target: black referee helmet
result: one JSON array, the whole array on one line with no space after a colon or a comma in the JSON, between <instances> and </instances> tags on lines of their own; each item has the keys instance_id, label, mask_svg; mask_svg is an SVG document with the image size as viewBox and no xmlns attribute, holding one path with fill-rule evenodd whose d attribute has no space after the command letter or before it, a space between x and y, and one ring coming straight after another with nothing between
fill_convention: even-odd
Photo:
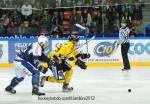
<instances>
[{"instance_id":1,"label":"black referee helmet","mask_svg":"<svg viewBox=\"0 0 150 104\"><path fill-rule=\"evenodd\" d=\"M127 26L127 21L126 20L122 20L121 23L121 27L123 27L123 28Z\"/></svg>"}]
</instances>

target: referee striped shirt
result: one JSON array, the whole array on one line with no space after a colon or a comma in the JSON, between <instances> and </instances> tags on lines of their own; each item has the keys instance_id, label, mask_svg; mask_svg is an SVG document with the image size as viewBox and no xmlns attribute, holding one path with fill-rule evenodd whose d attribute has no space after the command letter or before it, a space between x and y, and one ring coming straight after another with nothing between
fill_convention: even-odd
<instances>
[{"instance_id":1,"label":"referee striped shirt","mask_svg":"<svg viewBox=\"0 0 150 104\"><path fill-rule=\"evenodd\" d=\"M121 27L119 30L119 43L122 44L130 42L129 41L128 36L129 38L128 34L129 36L130 30L128 27L124 28Z\"/></svg>"}]
</instances>

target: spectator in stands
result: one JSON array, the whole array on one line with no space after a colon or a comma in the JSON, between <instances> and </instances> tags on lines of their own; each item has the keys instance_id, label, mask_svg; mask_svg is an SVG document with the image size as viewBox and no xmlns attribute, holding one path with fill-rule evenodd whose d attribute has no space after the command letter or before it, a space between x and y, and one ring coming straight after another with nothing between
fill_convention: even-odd
<instances>
[{"instance_id":1,"label":"spectator in stands","mask_svg":"<svg viewBox=\"0 0 150 104\"><path fill-rule=\"evenodd\" d=\"M0 19L3 13L2 7L2 3L0 1Z\"/></svg>"},{"instance_id":2,"label":"spectator in stands","mask_svg":"<svg viewBox=\"0 0 150 104\"><path fill-rule=\"evenodd\" d=\"M0 31L4 30L3 31L3 33L7 33L6 29L7 31L8 29L8 33L15 33L16 30L10 29L12 28L20 27L20 23L21 24L21 28L25 28L26 31L28 27L28 29L31 33L35 33L35 31L39 31L36 33L43 32L49 33L54 32L52 33L56 34L55 30L63 30L64 31L62 26L63 20L65 20L64 16L59 12L63 12L63 9L59 10L51 9L48 11L41 11L42 13L41 12L36 10L32 11L32 7L29 3L29 2L23 5L24 0L18 0L18 2L18 4L16 4L16 6L22 5L22 8L23 8L24 5L24 9L22 9L21 8L21 13L16 11L4 10L0 10L0 19L5 12L9 12L11 15L4 20L4 18L3 17L0 23ZM138 30L134 29L139 32L140 27L137 25L140 24L143 17L142 14L142 10L141 5L140 5L136 3L133 7L130 5L126 3L125 5L121 6L117 3L116 2L114 6L111 4L112 0L106 0L106 5L104 9L103 7L103 13L104 31L107 32L117 32L118 30L119 25L120 21L125 20L127 20L129 25L131 24L131 19L133 24L132 26L137 27L138 27ZM82 7L76 7L74 11L71 16L71 18L67 18L68 26L69 28L66 29L66 31L73 30L78 30L74 26L75 23L78 23L85 26L85 27L89 28L90 32L93 28L92 32L97 33L101 33L102 31L102 14L100 10L89 11L88 9L91 9L91 7L87 7L86 9ZM34 4L33 7L42 9L42 6L49 5L54 5L49 2L53 2L57 1L62 3L63 2L66 6L71 5L72 5L72 1L74 1L75 6L76 5L82 5L83 2L87 5L91 4L96 5L102 0L54 0L45 0L43 4L39 3L43 1L41 0L37 2L34 1L37 5ZM20 21L21 15L22 14L24 18L25 22L21 20ZM20 35L22 32L25 33L22 29L19 28L20 31L21 29ZM54 37L58 37L58 33L57 35L54 35ZM68 10L72 10L72 7L71 9L69 8ZM33 31L29 30L32 28ZM73 26L70 26L70 22L71 24ZM26 7L28 8L26 10L25 6ZM17 0L13 0L13 1L17 1ZM19 3L23 3L21 4L19 4ZM52 11L52 13L49 12ZM0 6L1 8L1 3ZM29 26L26 25L28 24Z\"/></svg>"},{"instance_id":3,"label":"spectator in stands","mask_svg":"<svg viewBox=\"0 0 150 104\"><path fill-rule=\"evenodd\" d=\"M57 0L56 3L56 7L61 7L61 0Z\"/></svg>"},{"instance_id":4,"label":"spectator in stands","mask_svg":"<svg viewBox=\"0 0 150 104\"><path fill-rule=\"evenodd\" d=\"M55 26L51 32L51 37L56 38L60 38L64 37L64 36L61 29L63 29L59 26Z\"/></svg>"},{"instance_id":5,"label":"spectator in stands","mask_svg":"<svg viewBox=\"0 0 150 104\"><path fill-rule=\"evenodd\" d=\"M54 11L54 15L52 17L51 21L53 25L62 25L62 20L63 16L62 18L59 13L57 12L59 11Z\"/></svg>"},{"instance_id":6,"label":"spectator in stands","mask_svg":"<svg viewBox=\"0 0 150 104\"><path fill-rule=\"evenodd\" d=\"M48 11L45 10L42 15L41 20L41 26L40 24L41 31L45 31L45 30L49 33L51 30L50 31L51 27L51 17L48 12Z\"/></svg>"},{"instance_id":7,"label":"spectator in stands","mask_svg":"<svg viewBox=\"0 0 150 104\"><path fill-rule=\"evenodd\" d=\"M31 21L30 28L31 26L31 30L33 34L39 34L40 32L40 26L38 25L40 25L37 20L38 19L32 19Z\"/></svg>"},{"instance_id":8,"label":"spectator in stands","mask_svg":"<svg viewBox=\"0 0 150 104\"><path fill-rule=\"evenodd\" d=\"M137 35L138 36L142 36L140 35L144 36L144 34L143 29L145 32L145 24L142 23L142 24L132 27L134 29L132 30L136 30L134 31Z\"/></svg>"},{"instance_id":9,"label":"spectator in stands","mask_svg":"<svg viewBox=\"0 0 150 104\"><path fill-rule=\"evenodd\" d=\"M77 14L76 16L77 12L75 8L72 12L72 14L70 18L71 29L74 30L77 28L73 25L76 24L76 18Z\"/></svg>"},{"instance_id":10,"label":"spectator in stands","mask_svg":"<svg viewBox=\"0 0 150 104\"><path fill-rule=\"evenodd\" d=\"M19 33L22 34L32 34L31 28L29 26L29 21L24 21L23 25L22 23L21 26L19 28Z\"/></svg>"},{"instance_id":11,"label":"spectator in stands","mask_svg":"<svg viewBox=\"0 0 150 104\"><path fill-rule=\"evenodd\" d=\"M49 7L54 7L52 8L56 7L56 0L47 0L47 4L49 4ZM43 2L43 1L42 0L42 2Z\"/></svg>"},{"instance_id":12,"label":"spectator in stands","mask_svg":"<svg viewBox=\"0 0 150 104\"><path fill-rule=\"evenodd\" d=\"M145 5L144 0L138 0L139 4L141 4L141 7L145 7Z\"/></svg>"},{"instance_id":13,"label":"spectator in stands","mask_svg":"<svg viewBox=\"0 0 150 104\"><path fill-rule=\"evenodd\" d=\"M73 0L65 0L67 1L67 5L68 7L72 7L73 5Z\"/></svg>"},{"instance_id":14,"label":"spectator in stands","mask_svg":"<svg viewBox=\"0 0 150 104\"><path fill-rule=\"evenodd\" d=\"M82 16L83 18L83 25L87 26L85 27L90 27L92 22L92 18L90 13L89 13L87 9L84 9Z\"/></svg>"},{"instance_id":15,"label":"spectator in stands","mask_svg":"<svg viewBox=\"0 0 150 104\"><path fill-rule=\"evenodd\" d=\"M87 32L89 32L91 27L92 22L92 18L90 13L88 11L86 7L83 11L82 15L83 19L83 24L81 24L85 27L86 27ZM82 32L79 34L83 35ZM86 34L87 34L87 33L86 32Z\"/></svg>"},{"instance_id":16,"label":"spectator in stands","mask_svg":"<svg viewBox=\"0 0 150 104\"><path fill-rule=\"evenodd\" d=\"M32 5L31 5L27 2L23 5L22 5L21 9L21 13L23 17L23 20L29 20L30 22L32 15Z\"/></svg>"},{"instance_id":17,"label":"spectator in stands","mask_svg":"<svg viewBox=\"0 0 150 104\"><path fill-rule=\"evenodd\" d=\"M33 6L36 2L35 1L37 0L27 0L30 1L30 2Z\"/></svg>"},{"instance_id":18,"label":"spectator in stands","mask_svg":"<svg viewBox=\"0 0 150 104\"><path fill-rule=\"evenodd\" d=\"M119 32L119 28L121 28L117 25L119 24L114 24L113 27L113 31L111 32L116 33L118 33Z\"/></svg>"},{"instance_id":19,"label":"spectator in stands","mask_svg":"<svg viewBox=\"0 0 150 104\"><path fill-rule=\"evenodd\" d=\"M15 26L14 21L13 23L11 20L10 25L7 30L7 34L11 35L12 34L17 34L18 32L18 27Z\"/></svg>"},{"instance_id":20,"label":"spectator in stands","mask_svg":"<svg viewBox=\"0 0 150 104\"><path fill-rule=\"evenodd\" d=\"M44 10L44 11L41 18L41 23L44 24L50 24L51 20L51 16L49 15L48 11Z\"/></svg>"},{"instance_id":21,"label":"spectator in stands","mask_svg":"<svg viewBox=\"0 0 150 104\"><path fill-rule=\"evenodd\" d=\"M114 31L112 32L117 33L119 32L120 24L120 20L121 22L119 15L119 13L117 11L114 16L114 22L113 27L114 25L113 30Z\"/></svg>"},{"instance_id":22,"label":"spectator in stands","mask_svg":"<svg viewBox=\"0 0 150 104\"><path fill-rule=\"evenodd\" d=\"M137 3L135 3L133 11L133 15L136 19L137 20L139 21L143 19L142 10L141 6Z\"/></svg>"},{"instance_id":23,"label":"spectator in stands","mask_svg":"<svg viewBox=\"0 0 150 104\"><path fill-rule=\"evenodd\" d=\"M54 15L52 15L51 19L52 27L51 28L51 32L49 33L51 33L56 30L58 29L62 30L62 27L61 27L63 20L62 21L63 16L62 18L60 14L58 14L58 11L54 11Z\"/></svg>"},{"instance_id":24,"label":"spectator in stands","mask_svg":"<svg viewBox=\"0 0 150 104\"><path fill-rule=\"evenodd\" d=\"M67 0L61 0L61 6L63 7L67 7L68 5L67 4Z\"/></svg>"},{"instance_id":25,"label":"spectator in stands","mask_svg":"<svg viewBox=\"0 0 150 104\"><path fill-rule=\"evenodd\" d=\"M0 19L0 34L3 34L3 20Z\"/></svg>"},{"instance_id":26,"label":"spectator in stands","mask_svg":"<svg viewBox=\"0 0 150 104\"><path fill-rule=\"evenodd\" d=\"M121 6L121 13L124 14L127 12L129 14L133 14L133 9L131 5L127 3L125 3L125 4Z\"/></svg>"},{"instance_id":27,"label":"spectator in stands","mask_svg":"<svg viewBox=\"0 0 150 104\"><path fill-rule=\"evenodd\" d=\"M7 30L10 22L10 20L8 16L8 14L4 14L1 19L3 20L3 34L7 34Z\"/></svg>"},{"instance_id":28,"label":"spectator in stands","mask_svg":"<svg viewBox=\"0 0 150 104\"><path fill-rule=\"evenodd\" d=\"M15 9L14 11L11 15L10 18L11 22L15 23L14 24L14 26L19 26L21 22L21 16Z\"/></svg>"},{"instance_id":29,"label":"spectator in stands","mask_svg":"<svg viewBox=\"0 0 150 104\"><path fill-rule=\"evenodd\" d=\"M121 19L119 13L117 12L115 12L114 15L113 19L114 17L114 24L117 24L119 27Z\"/></svg>"},{"instance_id":30,"label":"spectator in stands","mask_svg":"<svg viewBox=\"0 0 150 104\"><path fill-rule=\"evenodd\" d=\"M129 37L137 37L138 35L137 36L136 32L134 28L132 28L129 34Z\"/></svg>"},{"instance_id":31,"label":"spectator in stands","mask_svg":"<svg viewBox=\"0 0 150 104\"><path fill-rule=\"evenodd\" d=\"M112 1L113 0L104 0L103 3L103 4L107 6L110 5L111 5Z\"/></svg>"},{"instance_id":32,"label":"spectator in stands","mask_svg":"<svg viewBox=\"0 0 150 104\"><path fill-rule=\"evenodd\" d=\"M13 5L14 0L8 0L8 4L11 8Z\"/></svg>"},{"instance_id":33,"label":"spectator in stands","mask_svg":"<svg viewBox=\"0 0 150 104\"><path fill-rule=\"evenodd\" d=\"M112 31L113 27L112 29L114 21L114 15L113 6L109 5L110 6L107 6L106 16L108 20L108 28L109 32L112 32L113 30Z\"/></svg>"},{"instance_id":34,"label":"spectator in stands","mask_svg":"<svg viewBox=\"0 0 150 104\"><path fill-rule=\"evenodd\" d=\"M92 5L100 5L102 1L100 0L92 0Z\"/></svg>"},{"instance_id":35,"label":"spectator in stands","mask_svg":"<svg viewBox=\"0 0 150 104\"><path fill-rule=\"evenodd\" d=\"M90 29L93 29L94 34L101 33L102 31L102 14L100 10L95 9L92 16L93 20L92 24L92 28Z\"/></svg>"},{"instance_id":36,"label":"spectator in stands","mask_svg":"<svg viewBox=\"0 0 150 104\"><path fill-rule=\"evenodd\" d=\"M43 9L43 5L39 3L41 2L40 1L36 1L33 6L33 4L32 3L33 7L34 8ZM45 6L45 8L46 8L46 7Z\"/></svg>"},{"instance_id":37,"label":"spectator in stands","mask_svg":"<svg viewBox=\"0 0 150 104\"><path fill-rule=\"evenodd\" d=\"M83 0L74 0L75 4L75 6L82 6L83 4Z\"/></svg>"},{"instance_id":38,"label":"spectator in stands","mask_svg":"<svg viewBox=\"0 0 150 104\"><path fill-rule=\"evenodd\" d=\"M77 10L76 16L74 17L75 23L83 24L81 23L83 23L83 19L81 10Z\"/></svg>"},{"instance_id":39,"label":"spectator in stands","mask_svg":"<svg viewBox=\"0 0 150 104\"><path fill-rule=\"evenodd\" d=\"M2 6L2 2L0 2L0 34L4 33L3 32L3 22L1 18L2 18L3 13Z\"/></svg>"},{"instance_id":40,"label":"spectator in stands","mask_svg":"<svg viewBox=\"0 0 150 104\"><path fill-rule=\"evenodd\" d=\"M115 3L115 6L113 8L113 12L118 13L117 16L119 13L119 19L121 16L121 6L117 3Z\"/></svg>"},{"instance_id":41,"label":"spectator in stands","mask_svg":"<svg viewBox=\"0 0 150 104\"><path fill-rule=\"evenodd\" d=\"M92 2L90 1L92 0L83 0L84 3L82 4L85 6L90 6Z\"/></svg>"}]
</instances>

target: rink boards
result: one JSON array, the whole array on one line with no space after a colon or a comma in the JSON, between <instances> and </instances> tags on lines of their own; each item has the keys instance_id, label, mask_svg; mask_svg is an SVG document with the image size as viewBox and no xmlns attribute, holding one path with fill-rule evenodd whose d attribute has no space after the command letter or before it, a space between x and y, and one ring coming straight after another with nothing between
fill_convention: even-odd
<instances>
[{"instance_id":1,"label":"rink boards","mask_svg":"<svg viewBox=\"0 0 150 104\"><path fill-rule=\"evenodd\" d=\"M122 61L120 45L119 48L113 53L114 46L113 44L115 40L119 40L116 38L96 38L88 43L88 51L91 55L91 58L84 61L86 61L89 67L90 66L103 66L101 67L108 66L122 66ZM13 67L13 60L17 51L21 50L19 49L25 50L27 46L36 41L38 39L0 39L0 67ZM132 66L150 66L150 38L133 38L135 39L130 39L130 48L128 52L129 59L131 63ZM60 43L64 43L67 39L49 39L49 43L50 43L47 49L46 50L46 54L50 53L50 52L56 48L57 45L58 47ZM78 45L78 47L83 46L76 51L83 53L87 52L87 45L81 46L86 42L85 39L81 39ZM112 53L114 55L111 55Z\"/></svg>"}]
</instances>

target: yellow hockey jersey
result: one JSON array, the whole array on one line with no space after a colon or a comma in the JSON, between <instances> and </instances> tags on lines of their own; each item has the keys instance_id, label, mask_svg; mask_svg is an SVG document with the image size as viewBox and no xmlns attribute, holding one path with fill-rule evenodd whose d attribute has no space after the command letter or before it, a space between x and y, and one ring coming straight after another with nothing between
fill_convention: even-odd
<instances>
[{"instance_id":1,"label":"yellow hockey jersey","mask_svg":"<svg viewBox=\"0 0 150 104\"><path fill-rule=\"evenodd\" d=\"M77 61L75 60L77 60L75 56L79 53L76 51L76 47L71 41L67 41L67 42L63 44L58 48L52 51L48 56L49 58L53 58L54 56L64 58L70 58L71 57L75 59L72 61L73 63Z\"/></svg>"}]
</instances>

